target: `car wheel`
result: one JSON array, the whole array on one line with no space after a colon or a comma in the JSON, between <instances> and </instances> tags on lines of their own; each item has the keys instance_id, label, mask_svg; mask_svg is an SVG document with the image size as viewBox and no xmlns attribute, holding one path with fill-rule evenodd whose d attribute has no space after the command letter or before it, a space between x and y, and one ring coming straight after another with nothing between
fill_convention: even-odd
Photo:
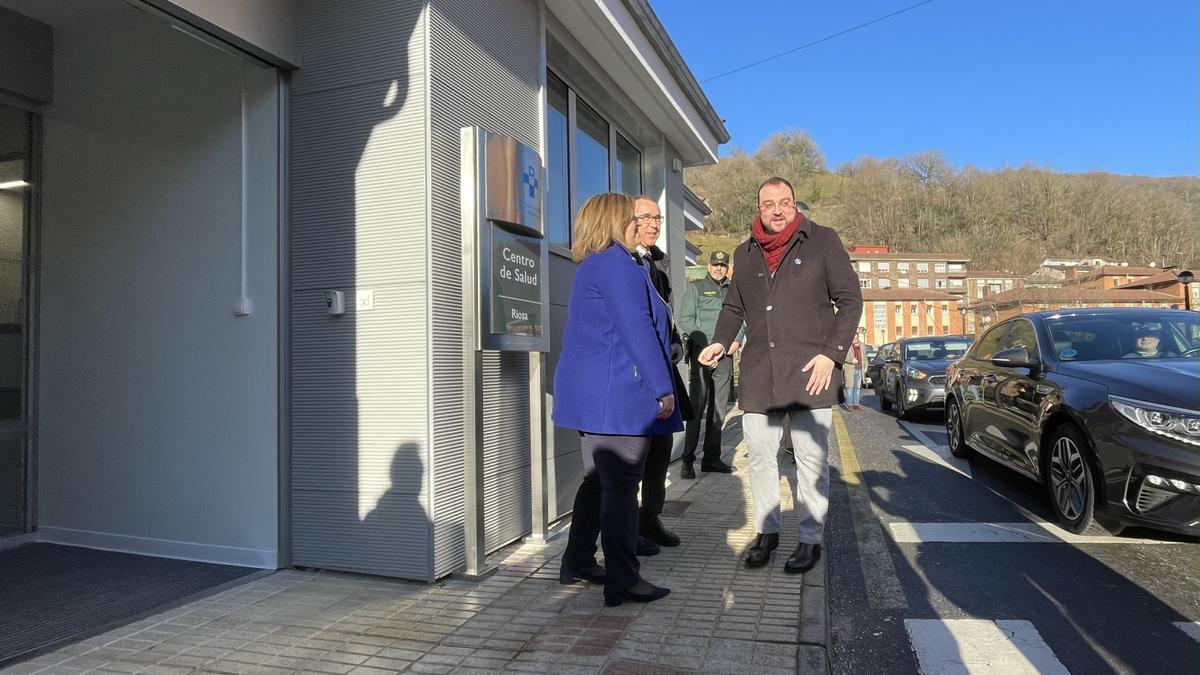
<instances>
[{"instance_id":1,"label":"car wheel","mask_svg":"<svg viewBox=\"0 0 1200 675\"><path fill-rule=\"evenodd\" d=\"M907 419L909 412L906 406L904 398L904 387L898 383L895 392L896 413L899 419Z\"/></svg>"},{"instance_id":2,"label":"car wheel","mask_svg":"<svg viewBox=\"0 0 1200 675\"><path fill-rule=\"evenodd\" d=\"M1091 533L1103 534L1108 531L1095 518L1096 489L1094 477L1096 473L1095 463L1090 446L1077 428L1069 424L1057 426L1051 433L1048 444L1049 452L1046 482L1053 510L1061 526L1074 534Z\"/></svg>"},{"instance_id":3,"label":"car wheel","mask_svg":"<svg viewBox=\"0 0 1200 675\"><path fill-rule=\"evenodd\" d=\"M887 397L885 388L882 387L876 390L876 394L879 399L880 409L884 411L890 410L892 406L892 401Z\"/></svg>"},{"instance_id":4,"label":"car wheel","mask_svg":"<svg viewBox=\"0 0 1200 675\"><path fill-rule=\"evenodd\" d=\"M948 436L948 446L952 455L959 458L967 458L972 452L965 440L965 429L962 418L961 408L955 399L950 399L947 403L945 418L945 423Z\"/></svg>"}]
</instances>

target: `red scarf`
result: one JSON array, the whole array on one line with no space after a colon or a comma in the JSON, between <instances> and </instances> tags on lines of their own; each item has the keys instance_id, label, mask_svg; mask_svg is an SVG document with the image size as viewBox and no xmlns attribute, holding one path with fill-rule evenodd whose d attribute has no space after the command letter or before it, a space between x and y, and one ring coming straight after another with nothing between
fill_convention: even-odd
<instances>
[{"instance_id":1,"label":"red scarf","mask_svg":"<svg viewBox=\"0 0 1200 675\"><path fill-rule=\"evenodd\" d=\"M790 241L805 218L798 210L796 216L783 230L777 233L772 233L766 229L761 220L761 215L755 218L752 228L752 235L758 243L762 250L771 274L775 272L787 250Z\"/></svg>"}]
</instances>

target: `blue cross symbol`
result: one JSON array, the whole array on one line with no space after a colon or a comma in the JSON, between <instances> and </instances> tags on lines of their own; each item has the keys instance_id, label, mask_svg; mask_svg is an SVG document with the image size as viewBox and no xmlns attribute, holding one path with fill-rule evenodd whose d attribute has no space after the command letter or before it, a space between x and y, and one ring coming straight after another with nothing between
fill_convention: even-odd
<instances>
[{"instance_id":1,"label":"blue cross symbol","mask_svg":"<svg viewBox=\"0 0 1200 675\"><path fill-rule=\"evenodd\" d=\"M529 198L535 198L538 186L538 180L536 176L536 172L534 167L530 166L522 175L522 183L528 186Z\"/></svg>"}]
</instances>

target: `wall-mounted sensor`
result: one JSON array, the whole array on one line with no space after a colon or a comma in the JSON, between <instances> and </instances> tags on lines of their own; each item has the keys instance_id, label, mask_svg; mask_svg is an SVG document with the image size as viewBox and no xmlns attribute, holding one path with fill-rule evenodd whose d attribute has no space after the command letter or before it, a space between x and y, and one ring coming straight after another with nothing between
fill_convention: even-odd
<instances>
[{"instance_id":1,"label":"wall-mounted sensor","mask_svg":"<svg viewBox=\"0 0 1200 675\"><path fill-rule=\"evenodd\" d=\"M330 316L340 316L345 314L345 295L344 291L331 290L325 292L324 297L327 311Z\"/></svg>"}]
</instances>

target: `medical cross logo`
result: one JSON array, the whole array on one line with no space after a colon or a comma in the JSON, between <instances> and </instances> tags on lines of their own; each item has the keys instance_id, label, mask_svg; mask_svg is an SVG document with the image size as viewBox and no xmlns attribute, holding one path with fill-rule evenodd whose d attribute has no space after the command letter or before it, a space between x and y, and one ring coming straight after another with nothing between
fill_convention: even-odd
<instances>
[{"instance_id":1,"label":"medical cross logo","mask_svg":"<svg viewBox=\"0 0 1200 675\"><path fill-rule=\"evenodd\" d=\"M522 177L522 183L528 187L528 193L530 198L535 198L538 186L538 181L535 168L533 166L529 166L523 174Z\"/></svg>"}]
</instances>

